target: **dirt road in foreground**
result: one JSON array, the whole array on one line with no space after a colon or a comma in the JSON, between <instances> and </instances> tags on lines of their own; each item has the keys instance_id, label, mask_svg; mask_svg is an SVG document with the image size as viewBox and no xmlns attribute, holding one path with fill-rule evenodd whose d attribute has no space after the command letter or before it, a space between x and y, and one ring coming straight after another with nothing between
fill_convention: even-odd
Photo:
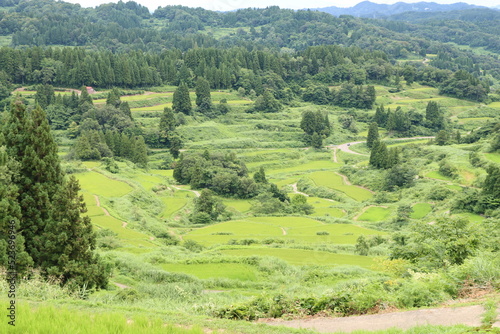
<instances>
[{"instance_id":1,"label":"dirt road in foreground","mask_svg":"<svg viewBox=\"0 0 500 334\"><path fill-rule=\"evenodd\" d=\"M349 333L356 330L384 330L394 327L402 329L408 329L412 327L423 325L454 325L461 324L476 327L481 325L481 317L485 310L483 306L479 305L451 308L438 308L370 315L366 315L336 318L316 318L286 321L278 319L274 320L264 320L268 325L289 327L296 328L313 329L321 333L329 333L344 332ZM500 319L498 319L494 326L500 326Z\"/></svg>"}]
</instances>

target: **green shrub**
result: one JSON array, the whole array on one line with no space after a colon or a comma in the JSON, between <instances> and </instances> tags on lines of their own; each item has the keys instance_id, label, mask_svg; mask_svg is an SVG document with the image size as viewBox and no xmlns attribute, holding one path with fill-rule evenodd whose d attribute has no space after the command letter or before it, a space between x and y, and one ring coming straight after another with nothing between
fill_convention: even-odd
<instances>
[{"instance_id":1,"label":"green shrub","mask_svg":"<svg viewBox=\"0 0 500 334\"><path fill-rule=\"evenodd\" d=\"M463 281L470 280L477 284L487 285L490 284L494 286L500 287L500 258L496 252L481 252L475 256L467 259L464 262L461 266L454 267L451 271L451 275L454 276Z\"/></svg>"},{"instance_id":2,"label":"green shrub","mask_svg":"<svg viewBox=\"0 0 500 334\"><path fill-rule=\"evenodd\" d=\"M184 241L183 246L184 247L189 250L193 252L197 252L197 253L202 251L204 247L200 244L193 240L189 239L189 240Z\"/></svg>"},{"instance_id":3,"label":"green shrub","mask_svg":"<svg viewBox=\"0 0 500 334\"><path fill-rule=\"evenodd\" d=\"M396 299L398 306L406 308L417 307L431 306L448 299L452 296L456 294L456 286L439 274L431 273L433 274L415 273L411 279L404 280L397 292Z\"/></svg>"},{"instance_id":4,"label":"green shrub","mask_svg":"<svg viewBox=\"0 0 500 334\"><path fill-rule=\"evenodd\" d=\"M132 288L126 288L126 289L119 290L115 296L116 299L122 301L129 302L133 302L139 299L140 296L138 291Z\"/></svg>"}]
</instances>

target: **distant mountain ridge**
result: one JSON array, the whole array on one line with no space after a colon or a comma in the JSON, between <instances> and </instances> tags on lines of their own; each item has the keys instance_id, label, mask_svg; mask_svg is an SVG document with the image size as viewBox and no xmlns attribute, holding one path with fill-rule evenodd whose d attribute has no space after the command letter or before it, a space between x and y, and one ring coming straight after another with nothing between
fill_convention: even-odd
<instances>
[{"instance_id":1,"label":"distant mountain ridge","mask_svg":"<svg viewBox=\"0 0 500 334\"><path fill-rule=\"evenodd\" d=\"M459 10L477 8L487 8L487 7L468 4L466 3L460 2L452 4L440 4L433 2L426 2L410 3L398 2L394 4L379 4L368 1L363 1L352 7L348 8L343 8L334 6L321 8L312 8L310 9L328 13L335 16L346 15L350 15L358 17L376 18L380 18L411 11L416 12L437 12Z\"/></svg>"}]
</instances>

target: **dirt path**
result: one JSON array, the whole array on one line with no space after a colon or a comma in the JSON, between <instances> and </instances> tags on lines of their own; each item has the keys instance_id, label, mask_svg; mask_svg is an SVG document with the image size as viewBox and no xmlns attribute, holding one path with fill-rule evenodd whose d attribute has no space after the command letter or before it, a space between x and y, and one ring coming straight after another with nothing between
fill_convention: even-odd
<instances>
[{"instance_id":1,"label":"dirt path","mask_svg":"<svg viewBox=\"0 0 500 334\"><path fill-rule=\"evenodd\" d=\"M177 186L173 185L170 186L178 190L184 190L192 192L197 196L195 197L200 197L200 192L195 190L193 190L183 189Z\"/></svg>"},{"instance_id":2,"label":"dirt path","mask_svg":"<svg viewBox=\"0 0 500 334\"><path fill-rule=\"evenodd\" d=\"M62 92L62 91L67 92L76 92L77 94L81 94L81 90L73 89L69 88L65 88L62 90L56 90L55 93ZM25 91L33 91L31 90L27 90L26 87L22 87L15 89L14 92ZM34 90L33 92L35 92Z\"/></svg>"},{"instance_id":3,"label":"dirt path","mask_svg":"<svg viewBox=\"0 0 500 334\"><path fill-rule=\"evenodd\" d=\"M337 149L335 146L333 149L333 161L334 163L338 163L337 153Z\"/></svg>"},{"instance_id":4,"label":"dirt path","mask_svg":"<svg viewBox=\"0 0 500 334\"><path fill-rule=\"evenodd\" d=\"M334 173L342 177L343 181L345 185L352 185L348 179L348 177L337 172Z\"/></svg>"},{"instance_id":5,"label":"dirt path","mask_svg":"<svg viewBox=\"0 0 500 334\"><path fill-rule=\"evenodd\" d=\"M101 208L106 216L110 216L109 212L103 207L101 207L100 201L98 196L96 195L94 195L96 202L96 206Z\"/></svg>"},{"instance_id":6,"label":"dirt path","mask_svg":"<svg viewBox=\"0 0 500 334\"><path fill-rule=\"evenodd\" d=\"M129 286L122 284L114 282L112 283L122 289L130 288Z\"/></svg>"},{"instance_id":7,"label":"dirt path","mask_svg":"<svg viewBox=\"0 0 500 334\"><path fill-rule=\"evenodd\" d=\"M307 197L309 197L309 195L305 193L298 191L297 184L298 183L294 183L293 185L292 183L292 188L294 193L303 195Z\"/></svg>"},{"instance_id":8,"label":"dirt path","mask_svg":"<svg viewBox=\"0 0 500 334\"><path fill-rule=\"evenodd\" d=\"M297 328L312 329L322 333L344 332L348 333L357 330L367 330L371 331L388 329L394 327L405 329L421 325L442 325L447 326L461 324L477 327L481 325L481 316L485 311L482 305L471 306L452 308L441 308L427 309L381 314L356 316L336 318L314 318L310 319L285 321L278 319L266 319L262 321L270 325Z\"/></svg>"}]
</instances>

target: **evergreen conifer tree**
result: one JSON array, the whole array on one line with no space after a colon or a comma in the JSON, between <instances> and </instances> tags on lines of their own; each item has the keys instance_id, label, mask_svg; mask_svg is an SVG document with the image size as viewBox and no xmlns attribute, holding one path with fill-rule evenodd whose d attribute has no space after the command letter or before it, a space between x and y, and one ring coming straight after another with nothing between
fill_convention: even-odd
<instances>
[{"instance_id":1,"label":"evergreen conifer tree","mask_svg":"<svg viewBox=\"0 0 500 334\"><path fill-rule=\"evenodd\" d=\"M169 151L174 158L175 159L179 158L180 150L183 146L183 143L180 137L176 134L175 134L171 136L169 140Z\"/></svg>"},{"instance_id":2,"label":"evergreen conifer tree","mask_svg":"<svg viewBox=\"0 0 500 334\"><path fill-rule=\"evenodd\" d=\"M442 129L444 126L444 118L437 102L433 101L429 101L426 108L426 112L425 117L429 127L437 129Z\"/></svg>"},{"instance_id":3,"label":"evergreen conifer tree","mask_svg":"<svg viewBox=\"0 0 500 334\"><path fill-rule=\"evenodd\" d=\"M376 141L372 147L369 162L370 165L378 169L383 169L388 168L389 164L389 160L387 147L385 143L378 141Z\"/></svg>"},{"instance_id":4,"label":"evergreen conifer tree","mask_svg":"<svg viewBox=\"0 0 500 334\"><path fill-rule=\"evenodd\" d=\"M20 209L20 223L18 231L24 240L26 251L33 260L34 267L40 267L45 275L53 275L63 278L63 283L74 281L77 285L86 284L90 287L95 286L102 287L106 285L108 271L98 263L98 259L93 254L95 238L89 219L80 217L86 210L83 199L77 195L79 188L75 178L65 182L57 152L57 146L52 136L45 112L38 106L29 113L21 103L17 102L11 106L6 125L3 130L7 152L19 165L19 176L14 179L14 184L17 188L17 199Z\"/></svg>"},{"instance_id":5,"label":"evergreen conifer tree","mask_svg":"<svg viewBox=\"0 0 500 334\"><path fill-rule=\"evenodd\" d=\"M15 103L11 108L5 134L5 139L8 152L11 157L20 163L20 176L18 182L19 199L22 215L22 233L25 239L26 249L35 262L35 265L39 265L40 256L43 251L42 233L46 224L51 218L51 203L62 182L62 175L57 154L57 147L52 137L46 115L38 105L29 115L25 107L20 103Z\"/></svg>"},{"instance_id":6,"label":"evergreen conifer tree","mask_svg":"<svg viewBox=\"0 0 500 334\"><path fill-rule=\"evenodd\" d=\"M196 96L196 104L199 108L200 107L205 103L206 105L206 101L210 101L211 104L210 83L204 78L203 77L199 77L196 82L195 92Z\"/></svg>"},{"instance_id":7,"label":"evergreen conifer tree","mask_svg":"<svg viewBox=\"0 0 500 334\"><path fill-rule=\"evenodd\" d=\"M311 144L314 148L318 149L322 148L323 144L323 140L321 136L321 135L316 132L315 131L311 137Z\"/></svg>"},{"instance_id":8,"label":"evergreen conifer tree","mask_svg":"<svg viewBox=\"0 0 500 334\"><path fill-rule=\"evenodd\" d=\"M148 160L147 150L147 146L146 144L143 136L137 136L135 139L134 150L132 158L132 161L138 165L144 168L147 168Z\"/></svg>"},{"instance_id":9,"label":"evergreen conifer tree","mask_svg":"<svg viewBox=\"0 0 500 334\"><path fill-rule=\"evenodd\" d=\"M374 118L374 122L376 122L379 126L384 127L386 126L387 118L387 113L385 112L384 105L382 104L376 108L376 110Z\"/></svg>"},{"instance_id":10,"label":"evergreen conifer tree","mask_svg":"<svg viewBox=\"0 0 500 334\"><path fill-rule=\"evenodd\" d=\"M371 149L373 146L374 142L379 141L378 124L374 122L373 121L370 125L368 132L367 139L367 143L366 141L367 146Z\"/></svg>"},{"instance_id":11,"label":"evergreen conifer tree","mask_svg":"<svg viewBox=\"0 0 500 334\"><path fill-rule=\"evenodd\" d=\"M261 166L259 170L258 171L254 173L253 178L255 182L260 183L268 183L268 182L266 178L265 172L263 167Z\"/></svg>"},{"instance_id":12,"label":"evergreen conifer tree","mask_svg":"<svg viewBox=\"0 0 500 334\"><path fill-rule=\"evenodd\" d=\"M181 82L181 83L176 90L173 95L173 101L172 108L175 112L182 113L187 115L191 114L192 106L191 101L189 95L189 91L187 85L183 82Z\"/></svg>"},{"instance_id":13,"label":"evergreen conifer tree","mask_svg":"<svg viewBox=\"0 0 500 334\"><path fill-rule=\"evenodd\" d=\"M24 275L33 264L33 260L25 250L25 238L19 233L20 225L21 213L19 204L17 200L18 194L14 179L18 177L19 163L8 157L4 143L4 137L0 131L0 266L4 267L10 275L15 272L19 276ZM17 237L14 239L15 245L13 254L9 243L12 243L11 235ZM15 263L9 262L9 254L15 255Z\"/></svg>"},{"instance_id":14,"label":"evergreen conifer tree","mask_svg":"<svg viewBox=\"0 0 500 334\"><path fill-rule=\"evenodd\" d=\"M81 92L79 100L79 104L82 105L85 103L89 103L89 104L93 105L93 101L85 86L83 86L80 88Z\"/></svg>"}]
</instances>

